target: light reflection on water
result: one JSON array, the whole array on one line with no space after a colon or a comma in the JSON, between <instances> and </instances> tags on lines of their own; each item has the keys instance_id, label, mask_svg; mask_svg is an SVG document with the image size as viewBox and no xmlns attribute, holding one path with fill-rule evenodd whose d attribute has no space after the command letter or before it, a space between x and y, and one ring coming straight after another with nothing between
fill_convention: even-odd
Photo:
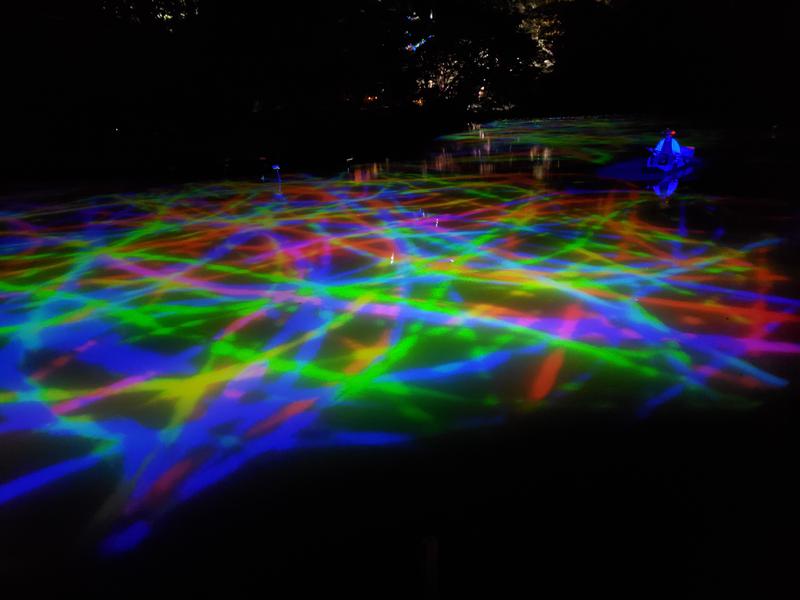
<instances>
[{"instance_id":1,"label":"light reflection on water","mask_svg":"<svg viewBox=\"0 0 800 600\"><path fill-rule=\"evenodd\" d=\"M719 213L745 201L673 188L668 205L640 182L594 175L595 170L653 143L647 126L635 122L588 121L500 122L444 138L441 149L419 164L358 164L340 179L284 176L279 191L275 183L223 182L158 191L87 198L64 206L33 204L4 211L0 261L0 436L86 443L81 452L5 456L0 502L9 508L73 475L104 466L116 472L115 490L98 510L108 528L107 550L123 550L140 542L165 513L259 457L297 448L398 443L545 410L614 411L644 416L663 410L744 410L786 390L800 350L796 337L799 303L791 273L772 263L771 253L784 244L780 230L729 238Z\"/></svg>"}]
</instances>

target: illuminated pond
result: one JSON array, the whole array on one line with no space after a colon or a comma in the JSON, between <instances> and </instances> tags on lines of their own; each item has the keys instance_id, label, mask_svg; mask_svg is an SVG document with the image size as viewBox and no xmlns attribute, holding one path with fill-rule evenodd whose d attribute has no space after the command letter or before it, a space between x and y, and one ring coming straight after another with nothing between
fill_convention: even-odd
<instances>
[{"instance_id":1,"label":"illuminated pond","mask_svg":"<svg viewBox=\"0 0 800 600\"><path fill-rule=\"evenodd\" d=\"M43 496L59 503L58 484L97 468L114 475L97 512L107 552L125 550L142 541L165 514L207 488L218 485L249 462L292 449L401 444L456 430L493 426L554 411L578 414L617 413L650 420L664 413L752 410L793 390L799 358L797 273L785 258L790 227L779 199L716 191L687 181L660 181L635 167L660 131L655 124L605 120L497 122L439 140L440 147L421 162L361 164L334 179L284 173L282 182L224 181L83 198L59 203L6 197L0 217L0 465L0 512ZM713 132L687 131L678 135L701 155L717 143ZM751 226L730 217L746 210Z\"/></svg>"}]
</instances>

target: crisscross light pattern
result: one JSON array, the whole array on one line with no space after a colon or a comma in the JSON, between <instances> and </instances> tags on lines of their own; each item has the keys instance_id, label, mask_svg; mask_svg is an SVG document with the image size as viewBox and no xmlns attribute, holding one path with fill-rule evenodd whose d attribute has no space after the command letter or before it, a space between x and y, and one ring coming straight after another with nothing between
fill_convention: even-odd
<instances>
[{"instance_id":1,"label":"crisscross light pattern","mask_svg":"<svg viewBox=\"0 0 800 600\"><path fill-rule=\"evenodd\" d=\"M90 197L65 203L7 202L0 215L0 437L56 450L3 457L0 510L36 494L48 494L55 483L102 466L116 474L107 504L97 509L108 524L107 551L125 550L143 539L162 515L255 459L298 448L405 443L451 430L505 422L516 415L545 410L616 411L644 416L662 410L744 410L793 383L772 364L796 364L800 348L795 339L800 301L790 293L792 278L770 260L782 237L765 233L729 241L713 214L726 199L679 193L666 210L654 194L629 183L558 171L557 161L594 166L609 163L615 154L637 147L642 138L611 122L501 122L450 137L444 151L417 165L364 166L337 178L285 175L281 184L234 181Z\"/></svg>"}]
</instances>

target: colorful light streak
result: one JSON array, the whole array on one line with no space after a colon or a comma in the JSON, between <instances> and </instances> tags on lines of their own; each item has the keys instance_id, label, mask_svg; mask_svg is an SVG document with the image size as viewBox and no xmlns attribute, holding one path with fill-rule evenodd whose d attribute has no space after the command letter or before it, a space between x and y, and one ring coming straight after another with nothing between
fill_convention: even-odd
<instances>
[{"instance_id":1,"label":"colorful light streak","mask_svg":"<svg viewBox=\"0 0 800 600\"><path fill-rule=\"evenodd\" d=\"M770 236L740 244L723 244L720 231L694 228L684 214L677 223L652 210L658 199L621 181L570 190L567 177L547 182L523 173L435 173L416 167L344 179L285 178L278 194L272 184L233 182L188 186L167 191L88 198L63 205L37 204L3 210L0 220L0 435L86 441L92 448L80 456L55 456L49 466L30 466L22 456L9 457L13 475L0 483L0 505L18 502L58 481L102 464L115 468L118 487L98 513L111 522L108 551L124 550L140 542L164 513L262 455L297 448L398 443L548 408L625 411L645 415L669 403L677 409L751 407L761 392L790 383L767 368L774 356L796 361L800 347L789 335L797 329L800 300L773 291L790 277L770 268L769 254L782 240ZM638 144L636 136L602 136L606 122L575 122L500 124L488 128L496 143L491 160L528 155L532 146L551 146L557 155L590 164L606 163L613 152ZM487 156L475 157L474 144L486 144L486 129L452 137L459 165L472 168ZM714 203L720 199L686 198L685 202Z\"/></svg>"}]
</instances>

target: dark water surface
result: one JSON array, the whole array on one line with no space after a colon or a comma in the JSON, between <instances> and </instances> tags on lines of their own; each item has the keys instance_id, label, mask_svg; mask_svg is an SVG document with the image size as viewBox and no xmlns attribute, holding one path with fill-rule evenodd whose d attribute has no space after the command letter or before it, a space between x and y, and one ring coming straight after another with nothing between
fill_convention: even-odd
<instances>
[{"instance_id":1,"label":"dark water surface","mask_svg":"<svg viewBox=\"0 0 800 600\"><path fill-rule=\"evenodd\" d=\"M644 147L654 145L665 124L625 118L495 122L440 139L422 161L354 164L335 178L268 171L265 181L240 179L91 194L79 186L21 191L3 197L0 243L0 573L9 581L77 588L90 595L152 591L401 597L494 597L577 592L702 595L748 589L763 596L784 594L791 583L791 546L797 532L790 455L798 381L798 216L786 139L778 129L724 131L686 124L677 139L698 149L694 168L668 176L643 171Z\"/></svg>"}]
</instances>

